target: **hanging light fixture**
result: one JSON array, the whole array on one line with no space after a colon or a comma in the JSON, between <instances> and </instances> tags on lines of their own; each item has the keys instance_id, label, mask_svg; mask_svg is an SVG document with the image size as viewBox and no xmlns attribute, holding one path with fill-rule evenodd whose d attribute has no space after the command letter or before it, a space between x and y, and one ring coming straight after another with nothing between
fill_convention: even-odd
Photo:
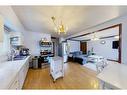
<instances>
[{"instance_id":1,"label":"hanging light fixture","mask_svg":"<svg viewBox=\"0 0 127 95\"><path fill-rule=\"evenodd\" d=\"M93 33L93 39L92 37L91 41L96 41L100 39L96 37L95 33Z\"/></svg>"},{"instance_id":2,"label":"hanging light fixture","mask_svg":"<svg viewBox=\"0 0 127 95\"><path fill-rule=\"evenodd\" d=\"M55 27L54 28L55 32L57 32L59 34L63 33L66 34L67 30L67 26L66 28L64 24L63 26L62 20L61 23L58 25L57 26L56 19L54 16L52 17L51 18L53 22Z\"/></svg>"},{"instance_id":3,"label":"hanging light fixture","mask_svg":"<svg viewBox=\"0 0 127 95\"><path fill-rule=\"evenodd\" d=\"M118 35L113 38L118 39L119 39L119 35Z\"/></svg>"}]
</instances>

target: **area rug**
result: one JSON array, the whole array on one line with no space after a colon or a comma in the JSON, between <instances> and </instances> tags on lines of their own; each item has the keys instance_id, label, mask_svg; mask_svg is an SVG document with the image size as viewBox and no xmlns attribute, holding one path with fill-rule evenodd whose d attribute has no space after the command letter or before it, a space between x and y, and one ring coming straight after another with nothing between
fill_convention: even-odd
<instances>
[{"instance_id":1,"label":"area rug","mask_svg":"<svg viewBox=\"0 0 127 95\"><path fill-rule=\"evenodd\" d=\"M93 63L87 63L83 65L85 67L94 71L98 71L96 69L96 65Z\"/></svg>"}]
</instances>

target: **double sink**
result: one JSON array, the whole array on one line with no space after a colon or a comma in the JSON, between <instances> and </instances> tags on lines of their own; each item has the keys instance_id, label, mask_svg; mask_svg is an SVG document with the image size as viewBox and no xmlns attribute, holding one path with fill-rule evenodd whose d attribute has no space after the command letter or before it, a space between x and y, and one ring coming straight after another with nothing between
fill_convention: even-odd
<instances>
[{"instance_id":1,"label":"double sink","mask_svg":"<svg viewBox=\"0 0 127 95\"><path fill-rule=\"evenodd\" d=\"M15 56L13 60L22 60L26 58L28 56L16 56L16 58Z\"/></svg>"}]
</instances>

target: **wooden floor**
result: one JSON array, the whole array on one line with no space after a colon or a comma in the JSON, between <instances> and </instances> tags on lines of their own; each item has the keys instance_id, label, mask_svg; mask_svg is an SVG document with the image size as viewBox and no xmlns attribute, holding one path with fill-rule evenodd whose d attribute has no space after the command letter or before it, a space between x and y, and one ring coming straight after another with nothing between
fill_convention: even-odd
<instances>
[{"instance_id":1,"label":"wooden floor","mask_svg":"<svg viewBox=\"0 0 127 95\"><path fill-rule=\"evenodd\" d=\"M34 69L29 69L26 79L24 84L23 89L98 89L98 79L96 77L96 73L93 71L88 69L81 65L77 63L74 63L70 62L65 64L65 74L64 78L61 78L55 81L57 82L53 83L53 80L49 73L49 68L33 70Z\"/></svg>"}]
</instances>

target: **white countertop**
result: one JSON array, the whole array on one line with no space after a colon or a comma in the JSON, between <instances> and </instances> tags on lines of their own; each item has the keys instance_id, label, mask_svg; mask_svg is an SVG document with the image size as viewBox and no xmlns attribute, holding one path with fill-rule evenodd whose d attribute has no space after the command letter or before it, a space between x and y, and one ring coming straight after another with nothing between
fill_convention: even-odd
<instances>
[{"instance_id":1,"label":"white countertop","mask_svg":"<svg viewBox=\"0 0 127 95\"><path fill-rule=\"evenodd\" d=\"M105 67L103 71L99 74L97 75L97 79L98 78L103 81L109 84L112 84L110 85L117 87L115 88L123 89L127 89L127 65L123 64L119 64L118 62L118 64L111 62L113 63L109 63L107 67Z\"/></svg>"},{"instance_id":2,"label":"white countertop","mask_svg":"<svg viewBox=\"0 0 127 95\"><path fill-rule=\"evenodd\" d=\"M52 60L56 61L57 60L62 60L64 58L57 56L53 57L52 56Z\"/></svg>"},{"instance_id":3,"label":"white countertop","mask_svg":"<svg viewBox=\"0 0 127 95\"><path fill-rule=\"evenodd\" d=\"M11 61L7 61L3 63L0 63L0 89L7 89L9 86L10 88L10 86L14 80L16 76L22 67L28 59L30 56L29 56L23 60Z\"/></svg>"}]
</instances>

